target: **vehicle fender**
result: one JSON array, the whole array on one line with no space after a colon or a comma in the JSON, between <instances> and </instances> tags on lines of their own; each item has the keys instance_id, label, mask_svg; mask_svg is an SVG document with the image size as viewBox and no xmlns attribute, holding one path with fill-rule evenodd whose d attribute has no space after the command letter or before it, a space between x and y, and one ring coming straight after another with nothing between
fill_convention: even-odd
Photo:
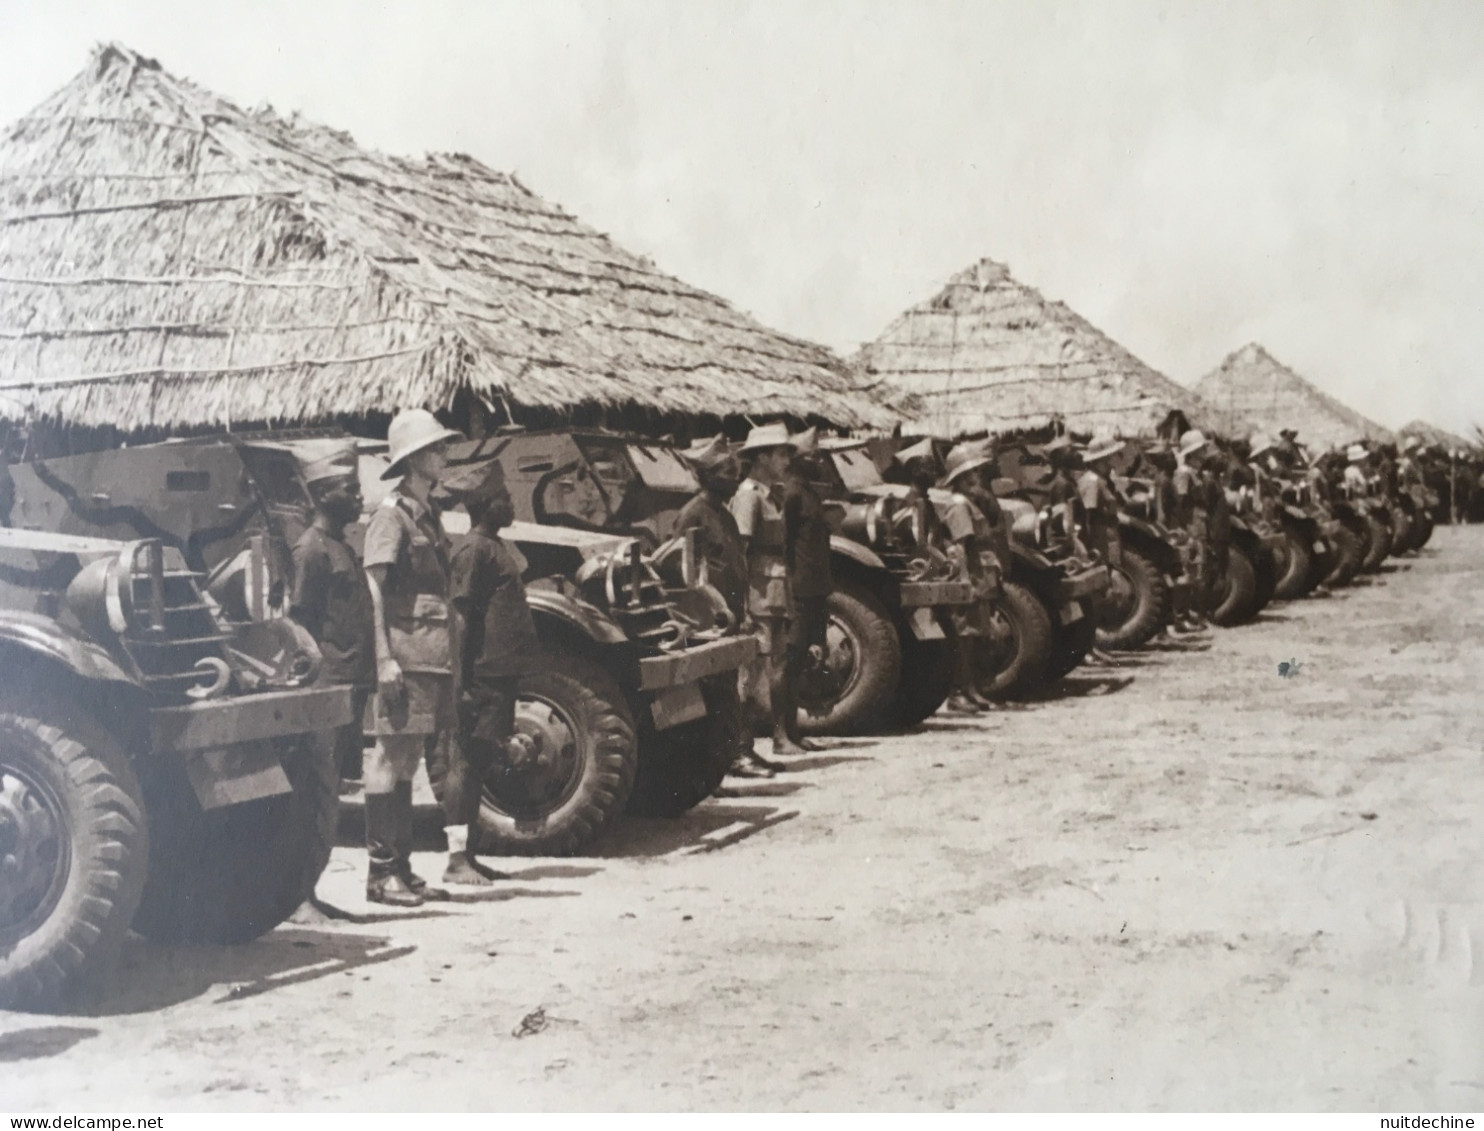
<instances>
[{"instance_id":1,"label":"vehicle fender","mask_svg":"<svg viewBox=\"0 0 1484 1131\"><path fill-rule=\"evenodd\" d=\"M1057 572L1055 564L1042 553L1018 540L1011 543L1012 570L1019 568L1036 574Z\"/></svg>"},{"instance_id":2,"label":"vehicle fender","mask_svg":"<svg viewBox=\"0 0 1484 1131\"><path fill-rule=\"evenodd\" d=\"M830 538L831 552L840 555L868 568L886 570L885 562L870 548L841 536L832 534Z\"/></svg>"},{"instance_id":3,"label":"vehicle fender","mask_svg":"<svg viewBox=\"0 0 1484 1131\"><path fill-rule=\"evenodd\" d=\"M1163 532L1152 522L1144 518L1123 512L1119 512L1119 525L1126 531L1131 531L1148 538L1164 542Z\"/></svg>"},{"instance_id":4,"label":"vehicle fender","mask_svg":"<svg viewBox=\"0 0 1484 1131\"><path fill-rule=\"evenodd\" d=\"M623 644L628 642L623 630L603 611L590 603L562 592L531 586L527 591L528 604L534 616L549 616L575 629L586 637L603 644Z\"/></svg>"},{"instance_id":5,"label":"vehicle fender","mask_svg":"<svg viewBox=\"0 0 1484 1131\"><path fill-rule=\"evenodd\" d=\"M70 632L56 622L42 616L18 612L0 613L0 652L16 651L56 663L82 679L136 685L136 681L112 655L97 643Z\"/></svg>"}]
</instances>

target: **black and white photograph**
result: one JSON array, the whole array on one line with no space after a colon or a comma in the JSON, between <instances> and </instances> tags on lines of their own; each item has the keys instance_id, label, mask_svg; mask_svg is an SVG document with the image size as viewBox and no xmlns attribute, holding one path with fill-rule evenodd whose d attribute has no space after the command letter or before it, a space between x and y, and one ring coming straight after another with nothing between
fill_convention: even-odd
<instances>
[{"instance_id":1,"label":"black and white photograph","mask_svg":"<svg viewBox=\"0 0 1484 1131\"><path fill-rule=\"evenodd\" d=\"M1484 1107L1484 6L1470 0L387 0L0 0L0 1112L12 1127L177 1127L234 1113L641 1112L1349 1113L1364 1127L1471 1128Z\"/></svg>"}]
</instances>

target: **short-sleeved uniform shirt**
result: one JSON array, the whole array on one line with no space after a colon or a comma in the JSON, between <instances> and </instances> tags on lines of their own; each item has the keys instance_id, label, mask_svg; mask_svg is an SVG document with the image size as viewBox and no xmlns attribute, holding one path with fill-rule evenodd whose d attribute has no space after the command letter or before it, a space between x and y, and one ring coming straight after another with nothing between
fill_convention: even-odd
<instances>
[{"instance_id":1,"label":"short-sleeved uniform shirt","mask_svg":"<svg viewBox=\"0 0 1484 1131\"><path fill-rule=\"evenodd\" d=\"M682 534L691 530L696 530L697 551L707 563L709 583L720 592L729 609L740 618L745 610L748 572L747 554L735 518L730 510L720 504L705 490L687 501L677 516L676 531Z\"/></svg>"},{"instance_id":2,"label":"short-sleeved uniform shirt","mask_svg":"<svg viewBox=\"0 0 1484 1131\"><path fill-rule=\"evenodd\" d=\"M349 545L313 525L305 531L293 548L294 578L290 613L313 636L323 653L322 674L326 680L369 688L376 680L373 603L367 578Z\"/></svg>"},{"instance_id":3,"label":"short-sleeved uniform shirt","mask_svg":"<svg viewBox=\"0 0 1484 1131\"><path fill-rule=\"evenodd\" d=\"M384 598L389 643L392 656L404 671L452 674L451 641L448 610L449 564L446 539L437 510L397 487L374 512L367 529L363 554L365 568L382 565L388 569Z\"/></svg>"},{"instance_id":4,"label":"short-sleeved uniform shirt","mask_svg":"<svg viewBox=\"0 0 1484 1131\"><path fill-rule=\"evenodd\" d=\"M740 484L729 505L741 536L747 539L749 610L756 617L786 617L790 611L791 599L785 554L786 548L786 530L783 512L767 487L749 477Z\"/></svg>"},{"instance_id":5,"label":"short-sleeved uniform shirt","mask_svg":"<svg viewBox=\"0 0 1484 1131\"><path fill-rule=\"evenodd\" d=\"M830 554L830 531L823 502L808 482L797 476L790 476L784 488L784 509L787 561L792 592L796 598L814 598L827 596L833 587Z\"/></svg>"},{"instance_id":6,"label":"short-sleeved uniform shirt","mask_svg":"<svg viewBox=\"0 0 1484 1131\"><path fill-rule=\"evenodd\" d=\"M503 539L474 530L454 554L451 570L450 599L463 618L465 675L477 685L486 680L530 675L539 669L539 644L522 577L527 562L517 549Z\"/></svg>"}]
</instances>

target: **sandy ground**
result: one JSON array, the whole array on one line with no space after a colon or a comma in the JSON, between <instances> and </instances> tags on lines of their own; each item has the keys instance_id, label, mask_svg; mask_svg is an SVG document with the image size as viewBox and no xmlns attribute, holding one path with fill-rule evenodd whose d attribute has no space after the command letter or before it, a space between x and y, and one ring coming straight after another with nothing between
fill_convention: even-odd
<instances>
[{"instance_id":1,"label":"sandy ground","mask_svg":"<svg viewBox=\"0 0 1484 1131\"><path fill-rule=\"evenodd\" d=\"M364 852L338 848L320 893L365 921L282 928L252 945L221 949L130 947L121 984L97 1016L0 1015L0 1109L29 1110L412 1108L1162 1109L1475 1110L1484 1109L1484 710L1484 529L1442 530L1421 558L1395 564L1374 584L1268 611L1257 624L1147 651L1111 673L1077 674L1062 697L972 721L938 716L918 733L879 741L839 741L773 782L747 783L677 822L631 821L596 859L510 861L514 878L486 897L404 913L372 913L361 898ZM442 867L431 813L424 872Z\"/></svg>"}]
</instances>

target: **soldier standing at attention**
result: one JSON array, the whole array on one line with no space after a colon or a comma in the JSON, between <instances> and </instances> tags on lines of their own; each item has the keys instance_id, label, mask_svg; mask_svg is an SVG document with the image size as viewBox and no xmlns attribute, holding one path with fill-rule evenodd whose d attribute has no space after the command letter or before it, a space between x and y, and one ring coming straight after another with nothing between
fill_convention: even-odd
<instances>
[{"instance_id":1,"label":"soldier standing at attention","mask_svg":"<svg viewBox=\"0 0 1484 1131\"><path fill-rule=\"evenodd\" d=\"M369 860L367 896L371 902L418 907L428 898L447 897L413 873L410 861L412 830L412 781L418 765L437 744L450 742L455 725L448 598L449 566L445 534L430 495L446 464L446 444L461 435L440 425L429 411L414 409L397 413L388 430L390 463L382 478L402 478L372 516L366 534L363 558L372 593L376 632L377 687L373 713L376 747L365 768L365 801Z\"/></svg>"},{"instance_id":2,"label":"soldier standing at attention","mask_svg":"<svg viewBox=\"0 0 1484 1131\"><path fill-rule=\"evenodd\" d=\"M828 595L834 589L830 556L830 531L824 505L809 480L809 473L818 457L817 428L810 428L792 437L795 453L784 483L784 510L788 572L793 600L793 614L788 639L785 686L789 697L787 716L788 733L794 744L805 750L819 749L800 735L798 719L798 687L812 663L822 663L827 653Z\"/></svg>"},{"instance_id":3,"label":"soldier standing at attention","mask_svg":"<svg viewBox=\"0 0 1484 1131\"><path fill-rule=\"evenodd\" d=\"M1213 582L1210 569L1208 500L1200 472L1201 458L1207 450L1207 440L1199 430L1190 430L1182 435L1172 483L1175 522L1186 531L1189 541L1189 563L1192 577L1191 592L1191 608L1186 621L1181 627L1187 630L1198 630L1205 627Z\"/></svg>"},{"instance_id":4,"label":"soldier standing at attention","mask_svg":"<svg viewBox=\"0 0 1484 1131\"><path fill-rule=\"evenodd\" d=\"M476 862L482 784L490 771L519 773L524 744L513 744L516 703L520 678L540 670L539 644L522 577L528 563L518 549L498 534L514 520L514 509L499 462L457 469L443 478L443 491L465 507L472 523L469 536L453 555L449 596L456 615L457 675L459 740L451 751L444 790L449 856L443 882L485 885L499 875Z\"/></svg>"},{"instance_id":5,"label":"soldier standing at attention","mask_svg":"<svg viewBox=\"0 0 1484 1131\"><path fill-rule=\"evenodd\" d=\"M1112 459L1123 452L1125 445L1120 439L1093 441L1081 454L1083 467L1076 480L1077 491L1086 517L1089 547L1096 551L1103 563L1113 570L1122 565L1122 547L1119 526L1120 499L1111 477ZM1118 661L1094 645L1087 654L1097 662L1116 665Z\"/></svg>"},{"instance_id":6,"label":"soldier standing at attention","mask_svg":"<svg viewBox=\"0 0 1484 1131\"><path fill-rule=\"evenodd\" d=\"M992 709L995 705L980 693L974 639L989 635L988 606L995 580L986 565L986 555L997 557L995 536L1001 513L997 500L982 482L982 471L993 461L987 444L980 442L955 445L945 456L941 488L953 493L955 505L948 509L942 524L951 545L958 549L975 598L973 605L952 609L955 688L945 707L955 713L975 713Z\"/></svg>"},{"instance_id":7,"label":"soldier standing at attention","mask_svg":"<svg viewBox=\"0 0 1484 1131\"><path fill-rule=\"evenodd\" d=\"M352 721L335 732L335 760L341 780L356 781L362 778L364 708L376 684L375 626L371 592L364 572L344 537L345 527L359 519L363 505L357 470L358 459L354 440L305 441L295 451L314 506L314 519L292 549L294 572L289 614L313 636L322 653L321 680L352 686Z\"/></svg>"},{"instance_id":8,"label":"soldier standing at attention","mask_svg":"<svg viewBox=\"0 0 1484 1131\"><path fill-rule=\"evenodd\" d=\"M751 460L751 469L731 499L730 508L748 551L748 611L756 625L767 693L774 755L805 753L790 736L787 714L794 700L786 685L788 633L793 604L788 573L787 531L782 506L782 485L794 452L785 423L776 423L753 427L739 454ZM763 770L778 768L764 765Z\"/></svg>"},{"instance_id":9,"label":"soldier standing at attention","mask_svg":"<svg viewBox=\"0 0 1484 1131\"><path fill-rule=\"evenodd\" d=\"M707 564L708 583L718 589L738 625L746 619L748 579L747 549L734 517L726 504L738 486L737 464L724 438L719 435L681 453L696 473L701 490L684 504L676 518L676 533L682 535L694 529L697 555Z\"/></svg>"}]
</instances>

